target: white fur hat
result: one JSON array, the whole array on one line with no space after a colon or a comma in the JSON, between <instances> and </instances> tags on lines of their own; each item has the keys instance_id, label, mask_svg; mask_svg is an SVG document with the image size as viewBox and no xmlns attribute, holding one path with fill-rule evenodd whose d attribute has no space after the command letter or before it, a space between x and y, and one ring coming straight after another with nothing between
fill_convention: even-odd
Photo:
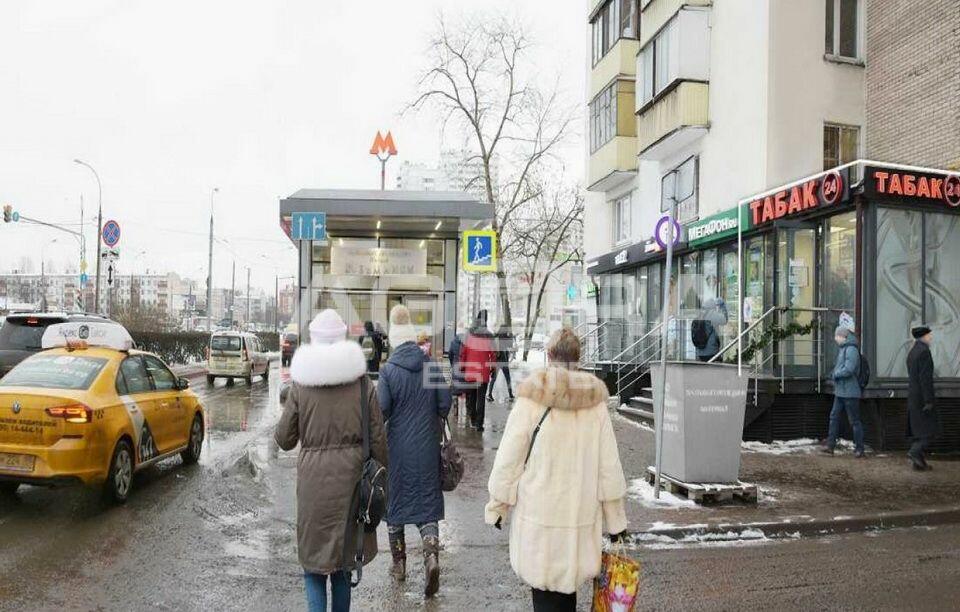
<instances>
[{"instance_id":1,"label":"white fur hat","mask_svg":"<svg viewBox=\"0 0 960 612\"><path fill-rule=\"evenodd\" d=\"M339 314L334 309L325 309L316 315L309 325L310 341L313 344L331 344L345 339L347 330L346 326Z\"/></svg>"},{"instance_id":2,"label":"white fur hat","mask_svg":"<svg viewBox=\"0 0 960 612\"><path fill-rule=\"evenodd\" d=\"M411 316L407 307L399 303L391 309L389 320L389 339L391 347L395 349L401 344L411 341L416 342L417 338L417 334L411 322Z\"/></svg>"}]
</instances>

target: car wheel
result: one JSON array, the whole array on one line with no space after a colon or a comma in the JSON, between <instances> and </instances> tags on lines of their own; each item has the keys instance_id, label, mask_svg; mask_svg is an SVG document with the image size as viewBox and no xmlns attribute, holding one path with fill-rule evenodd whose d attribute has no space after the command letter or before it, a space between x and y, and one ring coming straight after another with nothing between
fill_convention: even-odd
<instances>
[{"instance_id":1,"label":"car wheel","mask_svg":"<svg viewBox=\"0 0 960 612\"><path fill-rule=\"evenodd\" d=\"M201 453L204 435L202 417L198 413L195 417L192 423L187 448L180 453L183 463L187 465L194 464L198 461Z\"/></svg>"},{"instance_id":2,"label":"car wheel","mask_svg":"<svg viewBox=\"0 0 960 612\"><path fill-rule=\"evenodd\" d=\"M125 503L128 499L133 479L133 468L134 464L132 448L127 440L120 440L116 445L110 465L110 469L104 487L104 496L108 501L119 504Z\"/></svg>"},{"instance_id":3,"label":"car wheel","mask_svg":"<svg viewBox=\"0 0 960 612\"><path fill-rule=\"evenodd\" d=\"M215 377L211 375L207 375L206 378L207 384L212 386L215 382Z\"/></svg>"},{"instance_id":4,"label":"car wheel","mask_svg":"<svg viewBox=\"0 0 960 612\"><path fill-rule=\"evenodd\" d=\"M15 494L19 487L21 483L9 482L0 483L0 495L11 496Z\"/></svg>"}]
</instances>

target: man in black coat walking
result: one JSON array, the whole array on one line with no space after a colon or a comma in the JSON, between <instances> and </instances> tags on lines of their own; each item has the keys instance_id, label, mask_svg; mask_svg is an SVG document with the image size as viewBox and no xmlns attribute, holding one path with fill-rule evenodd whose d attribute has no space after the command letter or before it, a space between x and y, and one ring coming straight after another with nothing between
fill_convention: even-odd
<instances>
[{"instance_id":1,"label":"man in black coat walking","mask_svg":"<svg viewBox=\"0 0 960 612\"><path fill-rule=\"evenodd\" d=\"M921 326L913 329L912 334L916 341L907 358L907 367L909 379L908 406L908 420L907 435L912 438L913 442L908 454L915 470L921 471L931 469L925 458L925 453L932 441L939 433L940 426L935 401L934 378L934 364L930 348L932 333L929 327Z\"/></svg>"}]
</instances>

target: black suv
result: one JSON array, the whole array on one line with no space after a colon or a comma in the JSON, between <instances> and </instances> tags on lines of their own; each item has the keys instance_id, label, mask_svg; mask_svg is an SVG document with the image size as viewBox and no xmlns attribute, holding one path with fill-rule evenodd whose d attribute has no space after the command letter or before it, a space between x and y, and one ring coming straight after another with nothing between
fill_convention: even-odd
<instances>
[{"instance_id":1,"label":"black suv","mask_svg":"<svg viewBox=\"0 0 960 612\"><path fill-rule=\"evenodd\" d=\"M20 313L8 315L0 330L0 378L29 356L42 350L41 343L43 335L47 327L53 324L78 321L105 322L110 321L102 316L81 313L46 312L42 313Z\"/></svg>"}]
</instances>

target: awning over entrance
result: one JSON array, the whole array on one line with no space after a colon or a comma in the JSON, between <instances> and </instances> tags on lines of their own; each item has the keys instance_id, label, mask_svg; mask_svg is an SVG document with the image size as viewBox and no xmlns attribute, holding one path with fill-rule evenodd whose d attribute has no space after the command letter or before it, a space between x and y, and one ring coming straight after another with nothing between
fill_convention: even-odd
<instances>
[{"instance_id":1,"label":"awning over entrance","mask_svg":"<svg viewBox=\"0 0 960 612\"><path fill-rule=\"evenodd\" d=\"M280 223L285 233L290 237L290 221L294 212L326 212L327 232L330 237L370 237L374 236L407 238L457 238L461 230L478 228L489 224L495 214L493 205L478 201L475 196L462 192L302 189L280 201Z\"/></svg>"}]
</instances>

